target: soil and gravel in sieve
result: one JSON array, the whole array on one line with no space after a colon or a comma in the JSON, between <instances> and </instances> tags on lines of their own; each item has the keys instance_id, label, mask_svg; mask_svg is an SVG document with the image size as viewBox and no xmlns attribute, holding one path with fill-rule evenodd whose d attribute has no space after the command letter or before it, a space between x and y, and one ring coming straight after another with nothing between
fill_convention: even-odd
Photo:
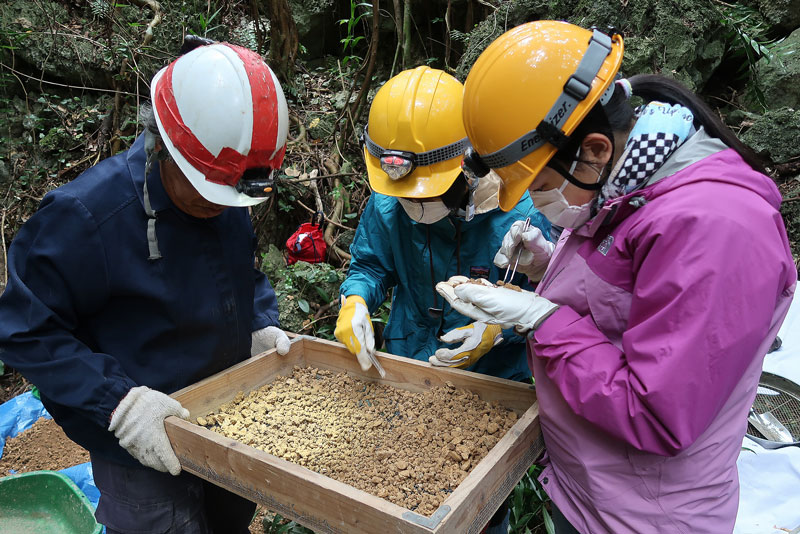
<instances>
[{"instance_id":1,"label":"soil and gravel in sieve","mask_svg":"<svg viewBox=\"0 0 800 534\"><path fill-rule=\"evenodd\" d=\"M345 374L311 368L296 368L291 376L278 378L272 383L246 395L242 394L197 422L232 438L341 481L424 515L430 515L517 420L514 411L485 402L473 393L448 385L417 393L355 378ZM59 470L89 461L89 452L70 440L52 419L42 417L31 427L6 442L0 462L0 476L43 469ZM270 514L259 507L259 515L251 526L251 533L263 532L260 519Z\"/></svg>"},{"instance_id":2,"label":"soil and gravel in sieve","mask_svg":"<svg viewBox=\"0 0 800 534\"><path fill-rule=\"evenodd\" d=\"M306 367L295 367L292 373L247 394L240 392L233 401L224 404L212 413L197 418L197 423L236 440L320 473L424 515L431 515L517 420L516 413L502 406L484 401L476 394L449 384L421 392L413 392L374 382L364 381L346 374Z\"/></svg>"}]
</instances>

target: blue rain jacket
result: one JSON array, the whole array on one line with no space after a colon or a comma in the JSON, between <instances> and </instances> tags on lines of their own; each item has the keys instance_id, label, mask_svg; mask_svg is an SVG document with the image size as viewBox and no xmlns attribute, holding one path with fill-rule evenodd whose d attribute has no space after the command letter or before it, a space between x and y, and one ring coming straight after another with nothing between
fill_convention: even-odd
<instances>
[{"instance_id":1,"label":"blue rain jacket","mask_svg":"<svg viewBox=\"0 0 800 534\"><path fill-rule=\"evenodd\" d=\"M130 150L106 159L67 184L45 195L37 212L22 226L8 252L8 285L0 300L0 359L17 370L40 389L43 404L71 438L94 454L128 465L138 465L107 429L112 412L131 387L144 385L169 394L250 357L251 331L279 322L275 295L265 276L254 268L255 238L246 208L229 208L217 217L203 220L187 216L172 203L162 185L157 164L147 178L151 204L157 215L156 232L162 259L148 260L147 219L142 202L145 158L141 135Z\"/></svg>"},{"instance_id":2,"label":"blue rain jacket","mask_svg":"<svg viewBox=\"0 0 800 534\"><path fill-rule=\"evenodd\" d=\"M441 342L438 338L440 319L430 316L428 308L444 306L443 332L469 324L472 320L454 311L434 289L434 284L459 274L473 278L486 278L491 281L502 279L506 269L498 269L492 261L512 223L530 217L532 225L539 227L549 239L550 223L534 208L529 196L525 195L513 210L507 213L497 208L475 216L471 222L453 215L430 225L417 223L408 217L396 198L373 192L362 215L350 250L352 258L347 277L340 289L342 295L358 295L364 298L370 311L374 312L384 301L389 290L393 288L391 311L384 333L387 352L426 361L440 347L457 347ZM525 340L509 329L503 331L504 343L495 347L467 370L520 381L531 376L527 362ZM512 282L527 289L532 289L524 275L517 275ZM431 250L433 254L433 278L431 272Z\"/></svg>"}]
</instances>

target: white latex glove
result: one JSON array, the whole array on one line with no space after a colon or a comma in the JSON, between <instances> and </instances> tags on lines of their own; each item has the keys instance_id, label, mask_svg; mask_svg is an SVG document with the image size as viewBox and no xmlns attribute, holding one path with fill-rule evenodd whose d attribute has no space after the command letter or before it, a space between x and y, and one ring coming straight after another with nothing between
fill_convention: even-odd
<instances>
[{"instance_id":1,"label":"white latex glove","mask_svg":"<svg viewBox=\"0 0 800 534\"><path fill-rule=\"evenodd\" d=\"M486 323L477 321L468 325L451 330L439 338L442 342L451 343L463 342L460 346L451 349L447 348L439 348L434 355L429 357L429 362L435 366L457 367L461 368L470 366L476 362L496 345L503 341L501 327L497 325L487 325Z\"/></svg>"},{"instance_id":2,"label":"white latex glove","mask_svg":"<svg viewBox=\"0 0 800 534\"><path fill-rule=\"evenodd\" d=\"M559 306L531 291L517 291L502 287L498 287L483 279L481 284L469 283L465 276L455 276L444 282L439 282L435 289L446 299L453 309L464 315L485 323L499 325L504 328L514 328L521 333L536 329L542 321L555 311Z\"/></svg>"},{"instance_id":3,"label":"white latex glove","mask_svg":"<svg viewBox=\"0 0 800 534\"><path fill-rule=\"evenodd\" d=\"M515 221L504 237L500 248L494 258L494 264L501 268L513 267L519 252L519 260L516 271L526 274L531 281L539 281L543 276L555 248L555 244L548 241L544 236L539 228L532 226L523 232L525 221Z\"/></svg>"},{"instance_id":4,"label":"white latex glove","mask_svg":"<svg viewBox=\"0 0 800 534\"><path fill-rule=\"evenodd\" d=\"M139 386L131 389L113 412L108 430L113 432L119 440L120 445L142 464L162 472L168 472L173 475L178 475L181 471L180 463L173 450L164 427L164 418L174 415L184 419L189 417L189 411L182 407L179 402L165 394L144 386Z\"/></svg>"},{"instance_id":5,"label":"white latex glove","mask_svg":"<svg viewBox=\"0 0 800 534\"><path fill-rule=\"evenodd\" d=\"M251 353L251 357L271 349L275 348L279 355L283 355L287 354L290 348L290 341L288 337L280 328L273 326L269 326L252 332Z\"/></svg>"},{"instance_id":6,"label":"white latex glove","mask_svg":"<svg viewBox=\"0 0 800 534\"><path fill-rule=\"evenodd\" d=\"M356 356L363 371L367 371L371 366L370 353L374 353L375 347L373 327L365 300L357 295L351 295L346 297L342 296L343 302L337 320L334 336L347 347L350 352Z\"/></svg>"}]
</instances>

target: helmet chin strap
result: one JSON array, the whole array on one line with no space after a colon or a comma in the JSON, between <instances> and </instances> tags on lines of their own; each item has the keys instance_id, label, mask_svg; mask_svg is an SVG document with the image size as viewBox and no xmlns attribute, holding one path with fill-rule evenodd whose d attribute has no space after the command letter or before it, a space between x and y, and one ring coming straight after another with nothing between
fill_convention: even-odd
<instances>
[{"instance_id":1,"label":"helmet chin strap","mask_svg":"<svg viewBox=\"0 0 800 534\"><path fill-rule=\"evenodd\" d=\"M143 199L145 212L148 217L147 228L147 237L149 253L148 260L154 260L162 258L158 245L157 235L155 230L156 214L151 205L147 183L147 179L154 162L164 159L158 154L164 150L159 151L155 150L156 136L145 128L145 151L146 159L143 192Z\"/></svg>"},{"instance_id":2,"label":"helmet chin strap","mask_svg":"<svg viewBox=\"0 0 800 534\"><path fill-rule=\"evenodd\" d=\"M597 191L601 189L605 180L601 180L603 170L599 171L592 166L593 170L598 173L598 180L594 183L588 184L580 181L570 172L561 167L560 165L552 164L548 162L547 166L558 173L571 184L581 189L591 191Z\"/></svg>"}]
</instances>

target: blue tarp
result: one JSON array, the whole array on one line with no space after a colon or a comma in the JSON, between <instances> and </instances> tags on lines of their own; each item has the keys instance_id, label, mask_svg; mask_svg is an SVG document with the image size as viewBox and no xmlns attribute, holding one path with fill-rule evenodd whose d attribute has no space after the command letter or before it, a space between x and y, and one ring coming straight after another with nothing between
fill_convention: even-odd
<instances>
[{"instance_id":1,"label":"blue tarp","mask_svg":"<svg viewBox=\"0 0 800 534\"><path fill-rule=\"evenodd\" d=\"M35 398L29 391L11 399L0 405L0 457L2 457L4 446L7 439L14 437L30 427L40 418L51 418L39 399ZM94 484L91 467L91 463L87 462L76 466L69 467L59 471L71 479L87 497L95 508L99 499L99 491Z\"/></svg>"},{"instance_id":2,"label":"blue tarp","mask_svg":"<svg viewBox=\"0 0 800 534\"><path fill-rule=\"evenodd\" d=\"M31 426L41 417L51 418L40 401L34 397L29 391L11 399L0 405L0 457L2 457L5 441L10 438L14 437Z\"/></svg>"}]
</instances>

